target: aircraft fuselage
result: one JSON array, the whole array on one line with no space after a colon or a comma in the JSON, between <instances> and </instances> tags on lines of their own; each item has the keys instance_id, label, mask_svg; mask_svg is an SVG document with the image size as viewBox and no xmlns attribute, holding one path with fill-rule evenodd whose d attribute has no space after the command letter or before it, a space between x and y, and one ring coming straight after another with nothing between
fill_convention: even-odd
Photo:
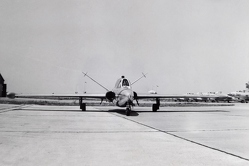
<instances>
[{"instance_id":1,"label":"aircraft fuselage","mask_svg":"<svg viewBox=\"0 0 249 166\"><path fill-rule=\"evenodd\" d=\"M128 107L133 105L134 95L134 93L131 87L130 83L126 78L122 77L123 78L119 79L118 80L113 90L112 90L115 94L116 98L115 99L117 100L115 101L117 106L122 107Z\"/></svg>"}]
</instances>

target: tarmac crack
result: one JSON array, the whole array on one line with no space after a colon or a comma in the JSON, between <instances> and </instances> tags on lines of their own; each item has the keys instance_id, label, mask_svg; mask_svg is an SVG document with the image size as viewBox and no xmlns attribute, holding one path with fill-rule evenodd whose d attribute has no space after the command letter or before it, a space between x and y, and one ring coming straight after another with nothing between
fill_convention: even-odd
<instances>
[{"instance_id":1,"label":"tarmac crack","mask_svg":"<svg viewBox=\"0 0 249 166\"><path fill-rule=\"evenodd\" d=\"M177 135L170 132L171 131L167 131L161 130L156 128L145 124L128 118L123 116L112 113L110 113L116 116L133 122L138 124L149 128L157 131L163 133L167 134L180 139L197 145L202 146L206 148L214 150L225 154L230 155L234 157L236 157L244 160L249 161L249 159L232 153L216 148L200 143L183 137Z\"/></svg>"}]
</instances>

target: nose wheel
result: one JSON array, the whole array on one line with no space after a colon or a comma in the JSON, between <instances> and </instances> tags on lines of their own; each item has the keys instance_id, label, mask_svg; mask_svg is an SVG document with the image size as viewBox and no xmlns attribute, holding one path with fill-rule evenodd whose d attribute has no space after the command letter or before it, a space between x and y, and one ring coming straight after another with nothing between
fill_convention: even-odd
<instances>
[{"instance_id":1,"label":"nose wheel","mask_svg":"<svg viewBox=\"0 0 249 166\"><path fill-rule=\"evenodd\" d=\"M126 116L130 116L131 111L131 107L129 105L126 109Z\"/></svg>"}]
</instances>

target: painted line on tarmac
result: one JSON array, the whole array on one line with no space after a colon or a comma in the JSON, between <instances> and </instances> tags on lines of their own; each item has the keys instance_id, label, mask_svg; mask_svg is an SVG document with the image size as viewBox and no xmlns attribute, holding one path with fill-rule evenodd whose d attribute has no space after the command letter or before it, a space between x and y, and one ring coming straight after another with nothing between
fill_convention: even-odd
<instances>
[{"instance_id":1,"label":"painted line on tarmac","mask_svg":"<svg viewBox=\"0 0 249 166\"><path fill-rule=\"evenodd\" d=\"M205 130L170 130L172 131L169 130L164 132L172 133L187 132L214 132L219 131L217 132L226 131L248 131L249 129L229 129L215 130L207 130L203 129Z\"/></svg>"},{"instance_id":2,"label":"painted line on tarmac","mask_svg":"<svg viewBox=\"0 0 249 166\"><path fill-rule=\"evenodd\" d=\"M118 115L110 112L110 114L112 114L118 117L131 121L138 124L149 128L152 129L156 130L156 131L164 133L175 137L194 144L202 146L206 148L221 152L222 153L233 156L234 157L236 157L244 160L249 161L249 159L235 154L228 152L225 151L220 149L209 146L198 142L194 141L191 140L177 135L169 132L167 131L161 130L156 128L142 123L128 118L124 116Z\"/></svg>"},{"instance_id":3,"label":"painted line on tarmac","mask_svg":"<svg viewBox=\"0 0 249 166\"><path fill-rule=\"evenodd\" d=\"M159 131L17 131L11 130L13 131L9 130L2 130L4 131L0 131L0 133L37 133L50 134L65 133L73 134L77 134L80 133L78 134L84 133L82 134L86 133L89 134L94 133L92 134L101 133L147 133L152 132L154 133Z\"/></svg>"},{"instance_id":4,"label":"painted line on tarmac","mask_svg":"<svg viewBox=\"0 0 249 166\"><path fill-rule=\"evenodd\" d=\"M14 106L9 108L5 108L1 110L0 109L0 113L2 113L12 111L19 109L26 108L24 107L28 107L31 105L22 105L18 106Z\"/></svg>"},{"instance_id":5,"label":"painted line on tarmac","mask_svg":"<svg viewBox=\"0 0 249 166\"><path fill-rule=\"evenodd\" d=\"M249 159L235 154L229 152L216 148L210 146L194 141L191 140L177 135L172 133L170 133L166 131L160 131L162 132L178 138L192 143L208 148L213 150L217 151L233 156L244 160L249 161Z\"/></svg>"}]
</instances>

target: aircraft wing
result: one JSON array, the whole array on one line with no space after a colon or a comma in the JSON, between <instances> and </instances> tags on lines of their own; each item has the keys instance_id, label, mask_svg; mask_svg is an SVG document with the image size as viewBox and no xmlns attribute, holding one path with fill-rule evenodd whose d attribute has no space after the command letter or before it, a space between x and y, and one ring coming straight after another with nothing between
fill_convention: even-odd
<instances>
[{"instance_id":1,"label":"aircraft wing","mask_svg":"<svg viewBox=\"0 0 249 166\"><path fill-rule=\"evenodd\" d=\"M19 94L11 93L7 95L10 98L51 98L55 97L60 98L75 98L73 97L78 98L80 97L85 98L99 99L103 99L105 98L105 94Z\"/></svg>"},{"instance_id":2,"label":"aircraft wing","mask_svg":"<svg viewBox=\"0 0 249 166\"><path fill-rule=\"evenodd\" d=\"M172 95L156 94L138 94L137 97L137 99L141 99L156 98L209 98L212 96L198 95ZM212 97L214 97L213 95Z\"/></svg>"},{"instance_id":3,"label":"aircraft wing","mask_svg":"<svg viewBox=\"0 0 249 166\"><path fill-rule=\"evenodd\" d=\"M7 97L12 98L51 98L55 97L60 98L76 98L83 97L81 98L99 99L104 99L106 98L106 94L19 94L11 93L7 95ZM158 94L138 94L136 98L136 99L140 99L157 98L212 98L217 97L219 96L194 95L180 95Z\"/></svg>"}]
</instances>

